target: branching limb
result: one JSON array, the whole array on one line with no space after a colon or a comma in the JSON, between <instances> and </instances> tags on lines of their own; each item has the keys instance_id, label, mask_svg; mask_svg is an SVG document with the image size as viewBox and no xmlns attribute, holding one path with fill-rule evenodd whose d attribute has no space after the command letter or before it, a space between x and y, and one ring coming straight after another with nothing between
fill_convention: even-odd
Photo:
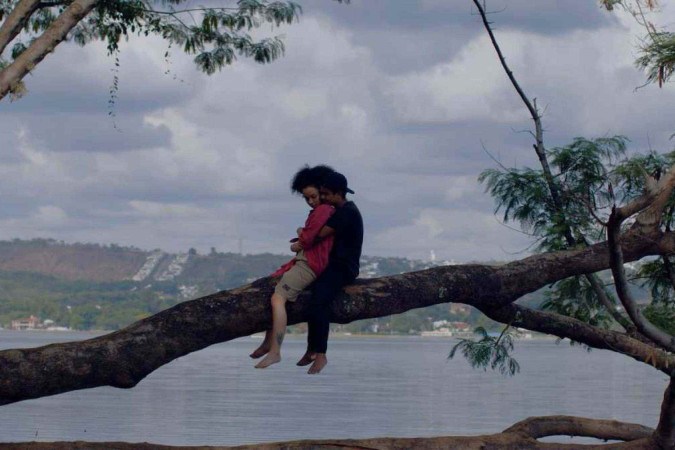
<instances>
[{"instance_id":1,"label":"branching limb","mask_svg":"<svg viewBox=\"0 0 675 450\"><path fill-rule=\"evenodd\" d=\"M92 11L98 2L97 0L74 0L40 37L34 40L28 48L16 58L14 62L0 72L0 101L4 98L12 89L16 85L40 62L61 42L65 39L69 31L73 29L84 17Z\"/></svg>"},{"instance_id":2,"label":"branching limb","mask_svg":"<svg viewBox=\"0 0 675 450\"><path fill-rule=\"evenodd\" d=\"M11 12L0 26L0 55L5 50L8 44L12 42L21 31L32 15L38 8L40 4L40 0L21 0L12 10Z\"/></svg>"},{"instance_id":3,"label":"branching limb","mask_svg":"<svg viewBox=\"0 0 675 450\"><path fill-rule=\"evenodd\" d=\"M483 22L485 28L488 34L502 66L512 84L528 110L535 125L535 142L534 148L544 172L545 177L555 205L560 206L561 204L559 192L553 178L546 156L543 140L543 129L541 121L541 116L536 106L536 99L531 102L518 82L507 64L504 56L494 34L487 17L486 12L480 0L472 0L478 10Z\"/></svg>"},{"instance_id":4,"label":"branching limb","mask_svg":"<svg viewBox=\"0 0 675 450\"><path fill-rule=\"evenodd\" d=\"M647 344L619 332L598 328L576 319L553 313L541 311L536 311L521 305L512 304L500 309L493 310L480 308L482 312L492 319L504 323L512 322L513 326L521 327L531 330L577 341L594 348L610 350L627 355L641 362L649 364L669 375L675 373L675 356L653 345Z\"/></svg>"},{"instance_id":5,"label":"branching limb","mask_svg":"<svg viewBox=\"0 0 675 450\"><path fill-rule=\"evenodd\" d=\"M641 333L654 342L671 352L675 352L675 337L654 326L642 313L630 292L623 265L624 261L620 235L622 222L631 215L639 212L638 221L642 226L653 227L658 227L661 222L662 213L675 185L675 167L671 167L669 173L664 177L643 196L623 207L613 209L608 222L607 230L610 259L610 264L618 296L632 322L633 322Z\"/></svg>"},{"instance_id":6,"label":"branching limb","mask_svg":"<svg viewBox=\"0 0 675 450\"><path fill-rule=\"evenodd\" d=\"M615 321L619 324L630 334L635 333L636 327L622 314L616 308L614 302L610 299L598 278L595 274L586 274L585 277L591 286L599 301Z\"/></svg>"},{"instance_id":7,"label":"branching limb","mask_svg":"<svg viewBox=\"0 0 675 450\"><path fill-rule=\"evenodd\" d=\"M636 326L640 333L659 345L671 352L675 352L675 337L661 330L655 326L643 315L629 290L623 265L624 264L623 257L619 235L620 222L614 221L610 216L610 223L608 227L608 238L610 253L611 268L618 297L623 305L631 320Z\"/></svg>"},{"instance_id":8,"label":"branching limb","mask_svg":"<svg viewBox=\"0 0 675 450\"><path fill-rule=\"evenodd\" d=\"M518 82L507 64L487 19L485 10L479 0L473 0L480 14L485 28L488 33L501 64L509 79L528 110L535 125L535 134L531 133L535 139L534 149L540 162L551 197L554 206L560 216L564 218L564 210L559 188L555 181L549 165L543 141L543 128L540 115L536 104L536 99L531 102ZM621 313L617 311L599 282L595 276L589 273L586 277L600 302L615 321L628 331L633 331L634 327ZM565 239L571 248L577 244L570 227L566 225L564 232ZM600 218L596 217L593 209L589 205L589 209L596 219L601 222Z\"/></svg>"},{"instance_id":9,"label":"branching limb","mask_svg":"<svg viewBox=\"0 0 675 450\"><path fill-rule=\"evenodd\" d=\"M604 420L592 419L569 416L545 416L543 417L532 417L517 423L506 429L503 433L519 433L536 439L541 437L563 435L591 437L604 440L612 440L631 441L650 437L655 430L642 425L622 422L611 420Z\"/></svg>"},{"instance_id":10,"label":"branching limb","mask_svg":"<svg viewBox=\"0 0 675 450\"><path fill-rule=\"evenodd\" d=\"M661 447L665 449L675 447L675 376L672 376L669 385L664 394L664 398L662 404L660 418L654 438Z\"/></svg>"},{"instance_id":11,"label":"branching limb","mask_svg":"<svg viewBox=\"0 0 675 450\"><path fill-rule=\"evenodd\" d=\"M675 187L675 165L673 165L661 179L657 181L651 178L647 184L647 192L638 198L626 205L621 207L615 207L612 213L614 217L614 221L622 222L632 215L639 213L632 228L639 228L645 231L659 227L663 219L663 212Z\"/></svg>"}]
</instances>

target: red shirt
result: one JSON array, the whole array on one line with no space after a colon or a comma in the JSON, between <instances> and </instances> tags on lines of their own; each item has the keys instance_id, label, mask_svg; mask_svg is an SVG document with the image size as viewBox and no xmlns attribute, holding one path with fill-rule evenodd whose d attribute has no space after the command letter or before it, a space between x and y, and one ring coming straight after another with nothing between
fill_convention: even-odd
<instances>
[{"instance_id":1,"label":"red shirt","mask_svg":"<svg viewBox=\"0 0 675 450\"><path fill-rule=\"evenodd\" d=\"M332 235L318 241L316 239L320 230L324 226L335 210L332 206L322 204L310 211L298 241L302 247L309 266L317 277L324 271L328 264L329 257L333 244L334 237ZM289 270L295 263L295 257L272 274L272 276L279 276Z\"/></svg>"}]
</instances>

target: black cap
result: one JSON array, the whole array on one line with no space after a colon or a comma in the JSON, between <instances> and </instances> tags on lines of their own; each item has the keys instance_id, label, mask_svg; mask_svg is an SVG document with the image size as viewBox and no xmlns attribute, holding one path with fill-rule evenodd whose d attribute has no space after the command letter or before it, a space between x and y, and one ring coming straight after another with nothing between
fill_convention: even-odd
<instances>
[{"instance_id":1,"label":"black cap","mask_svg":"<svg viewBox=\"0 0 675 450\"><path fill-rule=\"evenodd\" d=\"M322 186L334 192L341 192L353 194L355 193L353 190L349 189L348 184L346 177L342 174L338 172L334 172L327 174L322 183Z\"/></svg>"}]
</instances>

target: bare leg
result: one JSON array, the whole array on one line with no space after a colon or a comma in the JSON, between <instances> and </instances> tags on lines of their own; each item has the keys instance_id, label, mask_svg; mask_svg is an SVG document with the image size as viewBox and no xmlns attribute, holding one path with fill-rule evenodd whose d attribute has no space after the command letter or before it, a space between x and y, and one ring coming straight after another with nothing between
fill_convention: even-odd
<instances>
[{"instance_id":1,"label":"bare leg","mask_svg":"<svg viewBox=\"0 0 675 450\"><path fill-rule=\"evenodd\" d=\"M316 356L312 365L308 370L308 374L316 374L320 373L323 368L327 365L328 361L325 353L316 353Z\"/></svg>"},{"instance_id":2,"label":"bare leg","mask_svg":"<svg viewBox=\"0 0 675 450\"><path fill-rule=\"evenodd\" d=\"M296 364L296 365L301 366L305 366L310 364L314 362L316 355L316 353L312 351L308 350L307 350L305 354L302 357Z\"/></svg>"},{"instance_id":3,"label":"bare leg","mask_svg":"<svg viewBox=\"0 0 675 450\"><path fill-rule=\"evenodd\" d=\"M271 329L266 331L265 337L263 343L255 350L249 356L254 359L260 358L269 352L271 345L273 335L273 331Z\"/></svg>"},{"instance_id":4,"label":"bare leg","mask_svg":"<svg viewBox=\"0 0 675 450\"><path fill-rule=\"evenodd\" d=\"M280 350L285 335L287 322L287 317L285 305L286 299L276 293L272 295L271 302L272 306L273 326L272 330L273 338L270 345L269 352L255 367L258 368L265 368L281 361Z\"/></svg>"}]
</instances>

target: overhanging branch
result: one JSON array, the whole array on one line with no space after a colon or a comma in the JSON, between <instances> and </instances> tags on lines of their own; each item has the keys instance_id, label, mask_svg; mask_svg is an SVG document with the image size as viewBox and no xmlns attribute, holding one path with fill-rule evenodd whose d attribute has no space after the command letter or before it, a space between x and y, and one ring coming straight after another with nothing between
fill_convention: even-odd
<instances>
[{"instance_id":1,"label":"overhanging branch","mask_svg":"<svg viewBox=\"0 0 675 450\"><path fill-rule=\"evenodd\" d=\"M5 50L8 44L12 42L21 31L32 15L38 8L40 4L40 0L21 0L12 10L0 26L0 55Z\"/></svg>"},{"instance_id":2,"label":"overhanging branch","mask_svg":"<svg viewBox=\"0 0 675 450\"><path fill-rule=\"evenodd\" d=\"M15 61L0 72L0 100L1 100L40 62L60 43L65 39L69 31L73 29L84 17L92 11L99 0L74 0L44 32L41 36L35 39L28 48L17 57Z\"/></svg>"},{"instance_id":3,"label":"overhanging branch","mask_svg":"<svg viewBox=\"0 0 675 450\"><path fill-rule=\"evenodd\" d=\"M573 340L594 348L614 351L631 357L641 362L646 363L669 375L675 373L675 355L655 346L640 341L625 334L610 330L598 328L573 318L549 312L533 310L522 305L512 304L499 309L479 309L492 319L504 323L510 323L514 326Z\"/></svg>"},{"instance_id":4,"label":"overhanging branch","mask_svg":"<svg viewBox=\"0 0 675 450\"><path fill-rule=\"evenodd\" d=\"M651 437L654 430L643 425L621 422L613 420L603 420L583 418L571 416L544 416L542 417L532 417L517 423L506 429L503 433L519 433L536 439L549 436L579 436L592 437L604 440L612 440L631 441Z\"/></svg>"}]
</instances>

